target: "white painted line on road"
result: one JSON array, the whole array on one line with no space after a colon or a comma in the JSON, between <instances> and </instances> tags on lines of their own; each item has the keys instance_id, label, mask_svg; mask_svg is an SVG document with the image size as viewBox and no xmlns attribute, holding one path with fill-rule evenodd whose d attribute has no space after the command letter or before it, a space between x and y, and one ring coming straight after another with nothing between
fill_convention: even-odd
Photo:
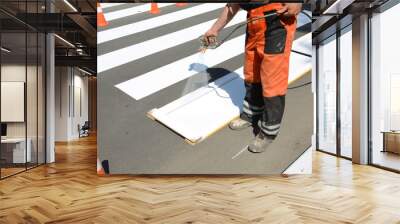
<instances>
[{"instance_id":1,"label":"white painted line on road","mask_svg":"<svg viewBox=\"0 0 400 224\"><path fill-rule=\"evenodd\" d=\"M104 10L104 8L108 8L121 5L125 4L127 3L100 3L101 6Z\"/></svg>"},{"instance_id":2,"label":"white painted line on road","mask_svg":"<svg viewBox=\"0 0 400 224\"><path fill-rule=\"evenodd\" d=\"M184 96L175 100L160 108L153 109L149 113L153 118L176 132L193 143L197 143L205 139L226 125L232 120L238 117L242 108L243 100L245 92L245 88L243 82L243 67L239 69L216 80L216 81L187 94ZM311 70L311 58L298 54L291 54L290 58L289 81L289 85ZM311 42L308 43L311 47Z\"/></svg>"},{"instance_id":3,"label":"white painted line on road","mask_svg":"<svg viewBox=\"0 0 400 224\"><path fill-rule=\"evenodd\" d=\"M240 112L245 92L243 80L243 67L242 67L198 89L175 100L160 108L151 110L149 114L161 123L169 127L176 132L183 136L189 141L195 144L201 141L210 135L223 127L231 120L238 116Z\"/></svg>"},{"instance_id":4,"label":"white painted line on road","mask_svg":"<svg viewBox=\"0 0 400 224\"><path fill-rule=\"evenodd\" d=\"M98 71L99 73L130 62L166 49L179 45L197 38L212 26L216 20L215 19L193 26L171 33L140 43L120 49L101 55L97 57L98 61ZM229 23L229 27L244 21L244 16L247 14L243 10Z\"/></svg>"},{"instance_id":5,"label":"white painted line on road","mask_svg":"<svg viewBox=\"0 0 400 224\"><path fill-rule=\"evenodd\" d=\"M248 149L248 145L246 146L236 154L231 158L234 159L236 158L241 154Z\"/></svg>"},{"instance_id":6,"label":"white painted line on road","mask_svg":"<svg viewBox=\"0 0 400 224\"><path fill-rule=\"evenodd\" d=\"M212 67L229 59L243 53L243 48L245 40L245 35L240 36L226 42L218 48L214 50L208 50L204 56L205 60L204 64L194 64L196 63L200 53L195 54L166 65L139 76L116 85L116 87L130 96L137 100L141 99L189 77L203 71L208 67Z\"/></svg>"},{"instance_id":7,"label":"white painted line on road","mask_svg":"<svg viewBox=\"0 0 400 224\"><path fill-rule=\"evenodd\" d=\"M97 37L98 44L99 44L133 34L137 33L157 27L158 27L191 17L198 15L220 8L222 8L225 4L218 3L214 4L203 4L185 9L175 12L169 13L164 15L133 23L110 29L104 31L98 32Z\"/></svg>"},{"instance_id":8,"label":"white painted line on road","mask_svg":"<svg viewBox=\"0 0 400 224\"><path fill-rule=\"evenodd\" d=\"M141 5L138 6L135 6L135 4L132 4L133 7L128 8L106 13L104 15L107 21L110 21L118 19L125 17L134 15L140 13L148 11L150 11L151 7L151 4L149 3ZM157 3L159 8L165 7L168 6L175 4L176 3Z\"/></svg>"}]
</instances>

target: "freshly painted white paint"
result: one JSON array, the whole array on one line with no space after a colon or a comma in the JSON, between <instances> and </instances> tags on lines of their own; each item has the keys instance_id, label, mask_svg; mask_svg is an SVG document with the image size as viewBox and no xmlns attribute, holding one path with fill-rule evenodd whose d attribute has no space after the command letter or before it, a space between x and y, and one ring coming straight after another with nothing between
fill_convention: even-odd
<instances>
[{"instance_id":1,"label":"freshly painted white paint","mask_svg":"<svg viewBox=\"0 0 400 224\"><path fill-rule=\"evenodd\" d=\"M214 10L222 7L226 4L217 3L215 4L203 4L174 12L152 18L132 23L118 27L99 32L98 31L97 38L98 44L100 44L112 40L144 31L182 20Z\"/></svg>"},{"instance_id":2,"label":"freshly painted white paint","mask_svg":"<svg viewBox=\"0 0 400 224\"><path fill-rule=\"evenodd\" d=\"M243 46L245 39L243 35L228 41L215 50L210 50L206 52L204 64L196 64L201 54L200 52L159 68L116 85L117 88L137 100L139 100L158 91L196 74L203 71L207 68L223 62L233 57L243 53L243 49L237 46Z\"/></svg>"},{"instance_id":3,"label":"freshly painted white paint","mask_svg":"<svg viewBox=\"0 0 400 224\"><path fill-rule=\"evenodd\" d=\"M243 68L240 68L235 71L218 79L214 82L198 89L158 109L155 109L148 113L154 118L192 142L198 142L204 139L237 117L242 109L242 103L245 91L243 81ZM298 54L292 53L290 58L289 83L291 83L298 79L307 72L311 70L311 58ZM306 37L295 41L295 46L302 45L302 42L308 40ZM311 46L311 42L308 44Z\"/></svg>"},{"instance_id":4,"label":"freshly painted white paint","mask_svg":"<svg viewBox=\"0 0 400 224\"><path fill-rule=\"evenodd\" d=\"M244 46L244 35L242 35L226 42L218 48L214 50L210 50L205 53L205 63L194 69L191 69L199 59L200 53L192 55L144 74L116 85L116 87L130 96L137 100L139 100L158 91L203 71L205 69L223 62L244 52L240 46ZM311 68L311 58L306 57L292 52L290 66L290 79L296 79L298 74L302 74ZM311 54L311 34L300 38L293 43L293 47L303 52ZM298 66L304 64L309 64L309 67ZM309 49L306 48L310 45Z\"/></svg>"},{"instance_id":5,"label":"freshly painted white paint","mask_svg":"<svg viewBox=\"0 0 400 224\"><path fill-rule=\"evenodd\" d=\"M184 29L161 36L153 39L130 46L110 52L106 54L98 56L98 73L102 72L130 62L155 53L166 49L174 47L197 38L213 25L216 20L211 20L185 29ZM238 23L242 22L244 19L245 13L239 13L239 15L232 20L229 24L231 26Z\"/></svg>"},{"instance_id":6,"label":"freshly painted white paint","mask_svg":"<svg viewBox=\"0 0 400 224\"><path fill-rule=\"evenodd\" d=\"M159 109L152 110L150 114L159 121L192 142L199 142L234 118L238 116L242 107L242 102L245 92L244 88L242 67L225 76L184 96L170 103Z\"/></svg>"},{"instance_id":7,"label":"freshly painted white paint","mask_svg":"<svg viewBox=\"0 0 400 224\"><path fill-rule=\"evenodd\" d=\"M134 15L140 13L148 11L150 11L151 6L148 2L148 4L138 5L140 6L135 6L135 4L132 4L133 7L128 8L106 13L104 15L107 21L110 21L118 19L125 17ZM175 4L176 3L157 3L159 8L165 7L168 6Z\"/></svg>"}]
</instances>

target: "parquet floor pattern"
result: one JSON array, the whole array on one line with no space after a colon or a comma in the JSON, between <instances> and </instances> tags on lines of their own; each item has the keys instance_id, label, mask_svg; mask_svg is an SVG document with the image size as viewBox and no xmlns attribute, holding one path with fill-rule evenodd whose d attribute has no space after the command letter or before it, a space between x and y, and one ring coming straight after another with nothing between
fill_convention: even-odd
<instances>
[{"instance_id":1,"label":"parquet floor pattern","mask_svg":"<svg viewBox=\"0 0 400 224\"><path fill-rule=\"evenodd\" d=\"M368 166L351 165L351 162L318 152L314 153L314 166L312 175L295 175L287 177L276 176L123 176L97 177L96 172L96 137L90 137L66 144L56 144L56 163L40 167L0 181L0 223L153 223L200 223L224 224L229 223L369 223L373 224L400 223L400 175Z\"/></svg>"}]
</instances>

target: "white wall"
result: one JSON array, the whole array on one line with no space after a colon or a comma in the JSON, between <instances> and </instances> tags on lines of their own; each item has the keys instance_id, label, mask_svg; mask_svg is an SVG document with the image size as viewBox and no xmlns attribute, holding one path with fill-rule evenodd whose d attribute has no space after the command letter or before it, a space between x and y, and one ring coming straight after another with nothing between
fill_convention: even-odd
<instances>
[{"instance_id":1,"label":"white wall","mask_svg":"<svg viewBox=\"0 0 400 224\"><path fill-rule=\"evenodd\" d=\"M13 81L22 82L26 82L25 78L26 74L26 68L29 75L34 74L36 75L36 67L30 66L25 67L25 65L11 64L5 64L1 66L1 81L6 82L15 82ZM26 122L7 122L7 137L25 137L25 130ZM34 114L28 113L28 121L30 122L36 119L36 117L29 117L32 115L37 116ZM36 92L28 92L27 95L29 97L36 97ZM32 127L34 125L28 125L28 127ZM32 100L27 99L30 103ZM7 108L2 108L3 111ZM36 85L36 82L32 84Z\"/></svg>"},{"instance_id":2,"label":"white wall","mask_svg":"<svg viewBox=\"0 0 400 224\"><path fill-rule=\"evenodd\" d=\"M55 129L55 141L67 141L79 138L78 128L78 124L83 125L84 122L88 120L88 78L76 68L68 67L56 67L55 99L55 121L56 125ZM80 114L79 105L81 105L81 112Z\"/></svg>"}]
</instances>

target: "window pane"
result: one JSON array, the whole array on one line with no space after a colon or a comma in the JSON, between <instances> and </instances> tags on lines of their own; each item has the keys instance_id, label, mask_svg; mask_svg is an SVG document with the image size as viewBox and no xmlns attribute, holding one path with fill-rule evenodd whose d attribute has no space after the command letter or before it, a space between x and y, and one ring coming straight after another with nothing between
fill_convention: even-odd
<instances>
[{"instance_id":1,"label":"window pane","mask_svg":"<svg viewBox=\"0 0 400 224\"><path fill-rule=\"evenodd\" d=\"M8 50L1 50L1 108L1 124L2 128L1 151L1 176L2 178L25 170L25 162L30 159L30 151L29 144L26 144L25 95L26 89L26 32L1 32L1 47Z\"/></svg>"},{"instance_id":2,"label":"window pane","mask_svg":"<svg viewBox=\"0 0 400 224\"><path fill-rule=\"evenodd\" d=\"M371 82L372 94L371 106L372 110L371 116L372 120L372 163L398 170L400 170L400 104L400 70L398 56L400 49L400 45L396 44L400 38L400 33L392 27L397 27L400 20L400 3L392 8L380 14L374 15L371 21L372 25L372 78Z\"/></svg>"},{"instance_id":3,"label":"window pane","mask_svg":"<svg viewBox=\"0 0 400 224\"><path fill-rule=\"evenodd\" d=\"M340 75L340 109L341 131L341 155L351 158L352 156L352 38L351 25L343 30L340 39L340 67L341 71Z\"/></svg>"},{"instance_id":4,"label":"window pane","mask_svg":"<svg viewBox=\"0 0 400 224\"><path fill-rule=\"evenodd\" d=\"M318 119L318 145L320 150L326 151L332 153L336 153L336 36L333 36L320 45L318 49L318 97L318 112L319 110Z\"/></svg>"}]
</instances>

